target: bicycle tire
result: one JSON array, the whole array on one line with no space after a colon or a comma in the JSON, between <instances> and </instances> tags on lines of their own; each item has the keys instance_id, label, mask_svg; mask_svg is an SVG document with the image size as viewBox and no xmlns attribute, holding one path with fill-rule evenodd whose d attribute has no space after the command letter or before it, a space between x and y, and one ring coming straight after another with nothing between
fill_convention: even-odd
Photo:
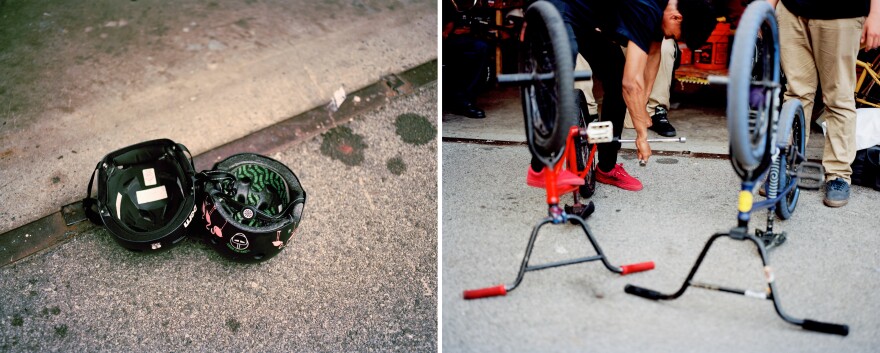
<instances>
[{"instance_id":1,"label":"bicycle tire","mask_svg":"<svg viewBox=\"0 0 880 353\"><path fill-rule=\"evenodd\" d=\"M734 169L750 174L761 174L769 163L773 134L769 131L776 128L772 123L779 98L774 93L779 86L780 78L779 39L774 9L766 2L754 2L746 8L737 28L730 60L727 113L731 160L736 164ZM763 104L758 100L759 111L755 114L750 114L753 89L758 89L762 85L756 85L751 76L758 69L761 76L757 82L763 84ZM764 54L756 59L756 53Z\"/></svg>"},{"instance_id":2,"label":"bicycle tire","mask_svg":"<svg viewBox=\"0 0 880 353\"><path fill-rule=\"evenodd\" d=\"M588 169L584 185L579 186L579 195L585 198L589 198L594 194L596 185L596 170L598 163L597 158L593 158L590 166L585 166L590 159L590 155L592 146L585 137L580 136L575 138L576 160L578 171ZM585 129L591 121L587 101L583 91L579 89L575 89L576 104L578 108L578 123L579 127Z\"/></svg>"},{"instance_id":3,"label":"bicycle tire","mask_svg":"<svg viewBox=\"0 0 880 353\"><path fill-rule=\"evenodd\" d=\"M778 159L780 175L778 179L777 190L782 190L792 179L791 175L796 172L798 164L798 153L803 153L805 150L805 120L803 108L801 102L795 98L783 104L780 116L779 126L777 130L781 139L788 145L792 147L787 155L783 158ZM800 190L796 184L776 205L776 213L779 218L784 220L790 218L796 208L799 197Z\"/></svg>"},{"instance_id":4,"label":"bicycle tire","mask_svg":"<svg viewBox=\"0 0 880 353\"><path fill-rule=\"evenodd\" d=\"M573 91L574 83L573 78L574 68L571 48L565 24L555 6L547 1L537 1L527 8L520 38L520 47L519 73L538 74L553 73L554 79L543 81L535 81L522 86L521 94L527 138L532 153L546 165L553 166L563 154L569 128L577 123Z\"/></svg>"}]
</instances>

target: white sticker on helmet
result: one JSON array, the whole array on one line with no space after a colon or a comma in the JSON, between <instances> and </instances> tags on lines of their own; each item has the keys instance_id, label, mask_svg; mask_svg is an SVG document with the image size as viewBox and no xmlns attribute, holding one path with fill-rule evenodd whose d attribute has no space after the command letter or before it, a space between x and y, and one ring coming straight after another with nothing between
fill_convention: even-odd
<instances>
[{"instance_id":1,"label":"white sticker on helmet","mask_svg":"<svg viewBox=\"0 0 880 353\"><path fill-rule=\"evenodd\" d=\"M120 212L122 197L121 193L117 193L116 204L116 210L117 218L121 220L121 214Z\"/></svg>"},{"instance_id":2,"label":"white sticker on helmet","mask_svg":"<svg viewBox=\"0 0 880 353\"><path fill-rule=\"evenodd\" d=\"M138 204L142 204L162 200L168 198L164 185L153 188L139 191L136 192L136 196Z\"/></svg>"},{"instance_id":3,"label":"white sticker on helmet","mask_svg":"<svg viewBox=\"0 0 880 353\"><path fill-rule=\"evenodd\" d=\"M157 183L155 174L155 170L153 168L149 168L142 171L144 180L144 186L149 186L156 185Z\"/></svg>"}]
</instances>

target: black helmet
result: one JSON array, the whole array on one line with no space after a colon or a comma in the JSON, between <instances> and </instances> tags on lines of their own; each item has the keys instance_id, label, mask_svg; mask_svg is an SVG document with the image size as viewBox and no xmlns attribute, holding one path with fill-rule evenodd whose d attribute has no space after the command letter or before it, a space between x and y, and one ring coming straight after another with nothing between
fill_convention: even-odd
<instances>
[{"instance_id":1,"label":"black helmet","mask_svg":"<svg viewBox=\"0 0 880 353\"><path fill-rule=\"evenodd\" d=\"M290 169L276 160L256 154L245 153L231 156L215 165L213 170L199 173L196 177L198 185L197 196L201 214L194 222L209 244L222 255L236 262L259 262L273 257L288 245L302 218L306 195L298 179Z\"/></svg>"},{"instance_id":2,"label":"black helmet","mask_svg":"<svg viewBox=\"0 0 880 353\"><path fill-rule=\"evenodd\" d=\"M108 154L98 164L95 170L98 174L97 199L91 198L91 191L95 175L94 171L88 185L87 198L83 200L83 206L88 217L96 224L103 224L123 247L135 251L167 249L185 238L185 231L196 212L194 192L194 165L186 147L167 139L158 139L129 146Z\"/></svg>"}]
</instances>

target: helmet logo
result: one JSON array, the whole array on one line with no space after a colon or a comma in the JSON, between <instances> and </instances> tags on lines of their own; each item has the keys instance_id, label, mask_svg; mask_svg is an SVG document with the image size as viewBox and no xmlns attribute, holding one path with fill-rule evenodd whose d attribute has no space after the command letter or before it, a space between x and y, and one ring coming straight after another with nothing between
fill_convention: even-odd
<instances>
[{"instance_id":1,"label":"helmet logo","mask_svg":"<svg viewBox=\"0 0 880 353\"><path fill-rule=\"evenodd\" d=\"M254 217L254 212L253 210L249 208L245 208L242 212L243 217L246 219L250 219Z\"/></svg>"},{"instance_id":2,"label":"helmet logo","mask_svg":"<svg viewBox=\"0 0 880 353\"><path fill-rule=\"evenodd\" d=\"M246 236L242 233L237 233L233 235L227 244L228 247L234 251L242 253L247 252L247 248L249 247L249 242Z\"/></svg>"}]
</instances>

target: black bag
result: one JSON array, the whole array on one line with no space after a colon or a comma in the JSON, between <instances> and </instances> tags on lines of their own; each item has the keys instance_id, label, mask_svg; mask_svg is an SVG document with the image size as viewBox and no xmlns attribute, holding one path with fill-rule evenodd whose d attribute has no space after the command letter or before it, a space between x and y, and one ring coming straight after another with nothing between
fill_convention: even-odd
<instances>
[{"instance_id":1,"label":"black bag","mask_svg":"<svg viewBox=\"0 0 880 353\"><path fill-rule=\"evenodd\" d=\"M876 190L880 191L880 145L856 151L856 157L852 165L852 184L870 187Z\"/></svg>"}]
</instances>

